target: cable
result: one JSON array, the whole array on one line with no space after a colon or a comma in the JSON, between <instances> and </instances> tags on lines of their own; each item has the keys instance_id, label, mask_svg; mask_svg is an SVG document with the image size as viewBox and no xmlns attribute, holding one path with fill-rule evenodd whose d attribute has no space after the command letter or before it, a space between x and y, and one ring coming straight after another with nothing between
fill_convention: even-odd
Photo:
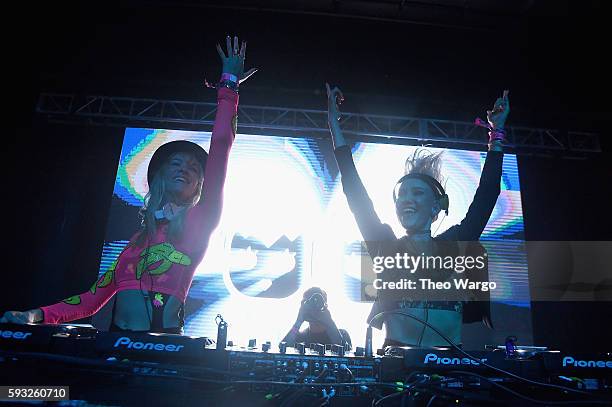
<instances>
[{"instance_id":1,"label":"cable","mask_svg":"<svg viewBox=\"0 0 612 407\"><path fill-rule=\"evenodd\" d=\"M552 388L560 389L566 391L584 395L593 396L592 394L582 391L563 386L539 382L528 379L488 364L467 353L445 335L432 325L425 321L411 314L398 311L386 311L378 313L368 321L368 326L371 326L373 321L378 318L385 315L394 314L404 315L414 319L427 326L435 332L459 352L472 360L495 371L502 373L519 380L535 385Z\"/></svg>"},{"instance_id":2,"label":"cable","mask_svg":"<svg viewBox=\"0 0 612 407\"><path fill-rule=\"evenodd\" d=\"M244 375L210 368L158 364L151 366L151 362L141 362L135 361L112 363L86 358L44 353L28 352L10 352L0 351L0 356L7 358L23 356L24 357L36 357L50 360L75 364L89 367L94 366L117 369L118 368L125 369L122 373L136 375L143 375L140 373L128 371L133 367L141 367L153 368L157 370L179 370L190 371L194 373L202 372L213 373L217 376L222 375L244 377ZM362 382L340 383L298 383L274 381L256 380L226 380L210 379L164 374L147 374L147 376L165 378L180 379L204 383L225 384L233 385L248 384L277 385L291 387L307 387L324 388L332 386L337 387L360 387L364 386L373 387L385 387L395 389L399 387L405 388L407 386L403 384L384 382Z\"/></svg>"},{"instance_id":3,"label":"cable","mask_svg":"<svg viewBox=\"0 0 612 407\"><path fill-rule=\"evenodd\" d=\"M442 218L436 228L433 234L433 236L437 236L437 232L442 224L446 218L446 214L444 214L443 213ZM440 212L442 212L441 210Z\"/></svg>"},{"instance_id":4,"label":"cable","mask_svg":"<svg viewBox=\"0 0 612 407\"><path fill-rule=\"evenodd\" d=\"M308 390L308 389L309 388L305 387L298 390L293 394L288 396L288 397L281 405L281 407L287 405L291 405L289 404L290 400L292 402ZM321 372L314 380L312 383L318 383L325 375L328 371L329 370L328 368L324 368ZM306 369L304 369L304 374L306 371ZM305 383L303 384L307 384L309 383Z\"/></svg>"},{"instance_id":5,"label":"cable","mask_svg":"<svg viewBox=\"0 0 612 407\"><path fill-rule=\"evenodd\" d=\"M346 364L343 363L339 365L340 369L345 371L349 374L350 378L350 380L355 380L355 378L352 372L348 367Z\"/></svg>"},{"instance_id":6,"label":"cable","mask_svg":"<svg viewBox=\"0 0 612 407\"><path fill-rule=\"evenodd\" d=\"M69 363L86 367L92 371L91 367L103 367L108 370L102 372L109 373L108 368L124 370L123 373L139 376L144 373L129 371L134 367L141 367L158 370L170 370L174 371L181 370L196 373L206 372L217 375L224 375L242 378L251 377L241 374L209 368L156 364L152 367L150 362L140 362L134 361L111 364L105 361L101 361L79 357L41 353L27 352L0 352L1 357L31 357ZM427 382L428 378L421 379L420 383L412 383L406 384L374 382L340 383L293 383L259 380L219 380L155 373L147 373L146 376L177 379L207 383L236 385L243 384L254 384L275 385L291 387L301 387L303 391L298 391L297 397L309 388L325 388L331 385L341 387L369 386L374 387L404 388L405 391L389 395L378 400L374 405L378 405L392 397L416 388ZM540 404L569 405L583 404L610 405L609 401L594 400L590 401L574 401L560 402L537 400L516 392L490 379L475 373L464 371L451 371L447 374L456 375L464 375L477 377L515 396L533 403ZM321 379L326 371L324 370L316 379ZM284 402L296 399L291 397ZM433 391L429 387L426 391ZM434 391L443 391L441 388Z\"/></svg>"},{"instance_id":7,"label":"cable","mask_svg":"<svg viewBox=\"0 0 612 407\"><path fill-rule=\"evenodd\" d=\"M429 380L429 376L427 376L419 380L407 384L408 388L400 392L393 393L389 395L383 397L372 403L372 407L378 406L386 400L407 394L418 386L425 383ZM420 373L416 372L413 372L405 379L408 380L414 375Z\"/></svg>"},{"instance_id":8,"label":"cable","mask_svg":"<svg viewBox=\"0 0 612 407\"><path fill-rule=\"evenodd\" d=\"M242 372L232 372L203 367L195 367L183 365L176 365L130 360L127 362L110 362L106 360L101 360L65 355L60 355L49 353L27 352L10 352L0 351L0 357L13 358L36 359L34 358L85 366L96 366L123 370L135 368L146 368L160 370L180 371L192 373L210 373L218 375L224 375L247 379L253 377L249 374L245 374ZM265 371L268 367L260 369ZM177 376L167 376L176 378Z\"/></svg>"},{"instance_id":9,"label":"cable","mask_svg":"<svg viewBox=\"0 0 612 407\"><path fill-rule=\"evenodd\" d=\"M418 343L417 346L421 346L425 331L427 327L427 325L425 324L423 324L423 328L419 337ZM427 306L428 304L425 300L424 306L425 304L425 308L424 309L426 314L425 321L427 324L428 322L428 308Z\"/></svg>"},{"instance_id":10,"label":"cable","mask_svg":"<svg viewBox=\"0 0 612 407\"><path fill-rule=\"evenodd\" d=\"M519 393L488 378L484 376L474 373L466 371L451 371L447 374L465 375L477 377L515 396L528 401L532 403L539 404L565 405L586 404L601 404L610 405L610 401L602 401L594 400L588 401L584 400L572 401L550 401L540 400L534 399Z\"/></svg>"},{"instance_id":11,"label":"cable","mask_svg":"<svg viewBox=\"0 0 612 407\"><path fill-rule=\"evenodd\" d=\"M396 397L403 396L407 394L409 394L412 389L408 389L400 392L393 393L389 395L383 397L374 402L373 402L372 406L375 407L379 406L383 402Z\"/></svg>"},{"instance_id":12,"label":"cable","mask_svg":"<svg viewBox=\"0 0 612 407\"><path fill-rule=\"evenodd\" d=\"M294 381L296 383L303 383L308 373L306 369L302 363L303 369L299 376L296 377ZM278 394L278 398L281 399L285 397L286 396L290 398L293 396L290 394L292 389L288 388ZM286 400L282 402L284 404Z\"/></svg>"},{"instance_id":13,"label":"cable","mask_svg":"<svg viewBox=\"0 0 612 407\"><path fill-rule=\"evenodd\" d=\"M143 300L149 323L149 330L153 329L152 328L152 317L149 311L149 304L146 299L150 299L148 295L143 294L142 285L143 275L141 274L139 281L139 290ZM146 260L148 256L149 252L148 237L147 239L145 253L143 260L145 260L144 264L145 266L145 270L143 270L143 274L145 273L149 275L151 283L151 288L153 285L153 279L148 270L146 268L149 266L146 266Z\"/></svg>"}]
</instances>

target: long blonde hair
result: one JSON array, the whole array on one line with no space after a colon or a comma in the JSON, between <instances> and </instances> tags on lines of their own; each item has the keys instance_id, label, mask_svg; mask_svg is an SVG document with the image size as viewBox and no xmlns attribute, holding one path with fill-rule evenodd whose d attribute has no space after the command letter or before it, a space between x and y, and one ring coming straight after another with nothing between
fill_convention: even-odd
<instances>
[{"instance_id":1,"label":"long blonde hair","mask_svg":"<svg viewBox=\"0 0 612 407\"><path fill-rule=\"evenodd\" d=\"M143 228L137 239L137 243L140 247L147 241L153 240L156 234L157 228L155 212L163 208L164 197L166 192L166 188L164 179L162 174L169 163L166 162L154 175L148 191L144 198L144 203L139 213L142 220L141 224ZM168 232L168 237L170 241L176 241L181 235L183 231L187 210L197 204L200 200L202 192L203 182L203 169L201 169L195 194L190 201L183 203L185 209L181 211L176 217L169 221Z\"/></svg>"}]
</instances>

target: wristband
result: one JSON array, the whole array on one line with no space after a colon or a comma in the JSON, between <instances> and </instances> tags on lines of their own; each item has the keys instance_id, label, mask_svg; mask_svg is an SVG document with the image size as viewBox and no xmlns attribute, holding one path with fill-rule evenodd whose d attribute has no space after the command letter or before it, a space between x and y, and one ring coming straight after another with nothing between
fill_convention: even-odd
<instances>
[{"instance_id":1,"label":"wristband","mask_svg":"<svg viewBox=\"0 0 612 407\"><path fill-rule=\"evenodd\" d=\"M220 81L221 82L225 81L225 80L233 82L238 84L239 81L237 76L230 73L222 73Z\"/></svg>"},{"instance_id":2,"label":"wristband","mask_svg":"<svg viewBox=\"0 0 612 407\"><path fill-rule=\"evenodd\" d=\"M221 79L218 83L214 84L209 83L205 78L204 83L204 85L208 88L215 89L217 90L223 87L226 87L238 93L238 88L239 84L238 82L223 78L224 75L230 75L232 74L223 74ZM235 75L232 75L234 77L235 79Z\"/></svg>"},{"instance_id":3,"label":"wristband","mask_svg":"<svg viewBox=\"0 0 612 407\"><path fill-rule=\"evenodd\" d=\"M489 132L489 143L493 143L492 142L497 140L502 142L506 142L505 133L506 132L501 129L497 129Z\"/></svg>"},{"instance_id":4,"label":"wristband","mask_svg":"<svg viewBox=\"0 0 612 407\"><path fill-rule=\"evenodd\" d=\"M493 142L494 140L498 140L502 142L506 142L506 131L502 128L494 128L488 123L479 118L475 118L475 125L489 129L489 143Z\"/></svg>"}]
</instances>

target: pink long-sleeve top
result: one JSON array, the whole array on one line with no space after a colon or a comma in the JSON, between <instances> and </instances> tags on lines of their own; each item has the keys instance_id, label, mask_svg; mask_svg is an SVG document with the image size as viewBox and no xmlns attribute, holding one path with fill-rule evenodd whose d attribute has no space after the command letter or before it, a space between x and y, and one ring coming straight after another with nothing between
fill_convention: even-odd
<instances>
[{"instance_id":1,"label":"pink long-sleeve top","mask_svg":"<svg viewBox=\"0 0 612 407\"><path fill-rule=\"evenodd\" d=\"M189 209L185 221L183 232L179 240L168 241L168 223L159 223L154 240L148 240L142 245L136 245L136 234L111 267L84 293L70 297L56 304L42 307L44 323L55 324L88 317L99 310L118 292L130 289L143 289L173 295L184 303L193 278L195 269L204 256L212 233L218 224L221 216L224 184L226 176L229 153L235 136L233 121L237 115L238 94L227 88L219 88L217 99L218 105L204 177L202 196L199 204Z\"/></svg>"}]
</instances>

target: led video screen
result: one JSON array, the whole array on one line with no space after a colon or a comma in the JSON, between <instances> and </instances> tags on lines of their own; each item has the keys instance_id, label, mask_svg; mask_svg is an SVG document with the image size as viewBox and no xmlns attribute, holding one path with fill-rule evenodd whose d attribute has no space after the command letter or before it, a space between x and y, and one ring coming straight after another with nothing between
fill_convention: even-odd
<instances>
[{"instance_id":1,"label":"led video screen","mask_svg":"<svg viewBox=\"0 0 612 407\"><path fill-rule=\"evenodd\" d=\"M284 137L261 134L238 134L231 151L224 196L224 206L220 224L212 236L206 255L196 270L185 308L186 335L216 337L215 316L220 313L229 324L228 339L245 346L248 340L279 342L295 321L303 291L315 285L326 290L331 313L339 328L345 328L351 335L354 346L363 346L367 317L372 305L360 299L360 259L358 253L362 238L343 193L330 139ZM516 156L507 153L504 158L501 193L481 240L489 253L489 275L498 287L491 291L492 313L495 330L489 330L480 324L464 325L463 342L470 348L480 348L483 343L503 343L503 338L511 334L517 336L522 344L531 344L531 328L527 260L523 247L524 229ZM99 272L103 273L116 258L140 224L138 213L147 190L147 166L154 151L163 144L180 138L196 142L208 151L211 133L129 127L125 132ZM396 182L403 174L405 161L417 147L404 145L364 143L353 146L353 155L358 170L381 220L391 226L398 237L405 234L395 214L392 191ZM443 157L443 172L450 201L449 215L440 217L432 226L432 235L440 234L463 219L476 190L486 152L445 149ZM374 345L381 345L385 333L376 330Z\"/></svg>"}]
</instances>

